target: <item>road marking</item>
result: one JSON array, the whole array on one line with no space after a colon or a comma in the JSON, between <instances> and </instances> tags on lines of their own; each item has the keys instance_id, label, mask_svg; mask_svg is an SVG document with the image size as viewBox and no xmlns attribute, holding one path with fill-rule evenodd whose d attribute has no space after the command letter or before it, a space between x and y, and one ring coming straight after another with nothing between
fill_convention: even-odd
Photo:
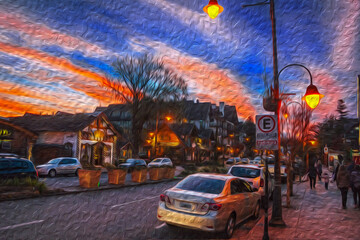
<instances>
[{"instance_id":1,"label":"road marking","mask_svg":"<svg viewBox=\"0 0 360 240\"><path fill-rule=\"evenodd\" d=\"M138 202L151 199L157 198L160 196L152 196L154 197L149 197L142 199L128 202L124 203L111 206L110 209L112 209L116 207L120 207L126 205Z\"/></svg>"},{"instance_id":2,"label":"road marking","mask_svg":"<svg viewBox=\"0 0 360 240\"><path fill-rule=\"evenodd\" d=\"M0 227L0 231L4 230L13 229L15 228L24 226L34 224L43 222L45 220L38 220L34 221L25 223L17 224L1 228Z\"/></svg>"},{"instance_id":3,"label":"road marking","mask_svg":"<svg viewBox=\"0 0 360 240\"><path fill-rule=\"evenodd\" d=\"M167 224L165 223L164 223L160 225L155 227L155 229L159 229L165 226Z\"/></svg>"}]
</instances>

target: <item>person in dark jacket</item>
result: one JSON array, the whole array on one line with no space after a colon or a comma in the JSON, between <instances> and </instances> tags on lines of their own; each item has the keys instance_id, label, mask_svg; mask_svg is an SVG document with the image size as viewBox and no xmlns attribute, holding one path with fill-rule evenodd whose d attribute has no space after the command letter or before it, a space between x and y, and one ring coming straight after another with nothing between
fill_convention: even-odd
<instances>
[{"instance_id":1,"label":"person in dark jacket","mask_svg":"<svg viewBox=\"0 0 360 240\"><path fill-rule=\"evenodd\" d=\"M350 177L349 173L344 165L341 165L339 168L336 178L337 187L340 189L342 197L342 205L343 209L346 209L347 197L348 190L350 186Z\"/></svg>"},{"instance_id":2,"label":"person in dark jacket","mask_svg":"<svg viewBox=\"0 0 360 240\"><path fill-rule=\"evenodd\" d=\"M308 173L308 175L310 182L310 186L311 190L313 188L315 189L316 182L316 178L318 174L316 168L314 167L316 166L310 165Z\"/></svg>"},{"instance_id":3,"label":"person in dark jacket","mask_svg":"<svg viewBox=\"0 0 360 240\"><path fill-rule=\"evenodd\" d=\"M317 163L317 167L316 165L318 176L319 181L321 181L322 169L322 165L321 160L318 160Z\"/></svg>"},{"instance_id":4,"label":"person in dark jacket","mask_svg":"<svg viewBox=\"0 0 360 240\"><path fill-rule=\"evenodd\" d=\"M355 208L359 208L360 210L360 165L355 165L350 175L350 184L352 188Z\"/></svg>"}]
</instances>

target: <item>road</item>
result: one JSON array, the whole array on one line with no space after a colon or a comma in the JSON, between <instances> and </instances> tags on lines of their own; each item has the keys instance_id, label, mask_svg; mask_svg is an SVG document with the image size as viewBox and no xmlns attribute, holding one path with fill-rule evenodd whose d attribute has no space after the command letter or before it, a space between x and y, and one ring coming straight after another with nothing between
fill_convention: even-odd
<instances>
[{"instance_id":1,"label":"road","mask_svg":"<svg viewBox=\"0 0 360 240\"><path fill-rule=\"evenodd\" d=\"M0 239L138 239L217 239L222 238L217 234L213 234L178 228L170 228L156 219L156 212L160 194L165 190L175 185L178 182L169 182L124 188L74 194L29 199L13 201L0 202ZM239 226L235 232L234 239L245 236L255 224L256 220L249 220Z\"/></svg>"}]
</instances>

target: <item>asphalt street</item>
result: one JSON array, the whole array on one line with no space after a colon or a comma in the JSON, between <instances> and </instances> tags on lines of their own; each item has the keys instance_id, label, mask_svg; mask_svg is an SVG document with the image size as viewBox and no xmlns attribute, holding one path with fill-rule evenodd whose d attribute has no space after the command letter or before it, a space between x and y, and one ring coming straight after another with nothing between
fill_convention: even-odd
<instances>
[{"instance_id":1,"label":"asphalt street","mask_svg":"<svg viewBox=\"0 0 360 240\"><path fill-rule=\"evenodd\" d=\"M220 239L222 235L201 232L185 229L173 227L171 228L156 219L157 207L159 199L159 195L165 190L175 185L177 181L115 189L39 198L0 202L0 214L2 221L0 221L0 239ZM246 235L252 228L256 224L256 220L248 220L238 226L234 237L237 238ZM61 180L65 178L60 177L55 179Z\"/></svg>"}]
</instances>

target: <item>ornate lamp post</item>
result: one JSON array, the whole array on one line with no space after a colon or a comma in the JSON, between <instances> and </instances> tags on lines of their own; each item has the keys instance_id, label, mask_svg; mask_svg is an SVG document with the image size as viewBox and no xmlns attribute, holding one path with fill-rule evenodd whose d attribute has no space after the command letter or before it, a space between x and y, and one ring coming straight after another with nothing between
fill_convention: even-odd
<instances>
[{"instance_id":1,"label":"ornate lamp post","mask_svg":"<svg viewBox=\"0 0 360 240\"><path fill-rule=\"evenodd\" d=\"M281 185L280 162L280 150L281 146L280 131L280 112L281 102L279 96L279 81L277 51L276 24L274 0L265 0L267 1L247 5L243 5L243 7L248 7L262 5L270 5L270 14L272 26L273 66L275 100L277 104L275 115L277 115L278 127L278 149L275 154L275 165L274 169L275 177L275 185L273 197L273 204L272 217L269 225L276 226L285 226L285 223L282 218L281 193ZM312 84L312 76L311 78L311 83L308 88L309 92L304 96L309 106L315 108L319 102L322 96L316 91ZM203 9L211 18L215 18L223 9L218 6L217 1L210 0L208 5ZM263 239L269 239L267 232L267 210L265 216L264 235ZM209 6L210 7L217 5L218 9L214 8L214 14L209 14ZM294 63L283 68L281 71L290 66L294 65Z\"/></svg>"}]
</instances>

